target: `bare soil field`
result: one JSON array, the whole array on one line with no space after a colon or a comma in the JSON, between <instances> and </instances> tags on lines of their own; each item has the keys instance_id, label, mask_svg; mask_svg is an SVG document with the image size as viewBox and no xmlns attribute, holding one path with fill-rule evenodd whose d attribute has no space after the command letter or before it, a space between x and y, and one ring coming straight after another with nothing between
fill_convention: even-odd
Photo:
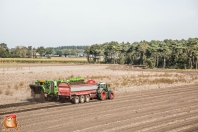
<instances>
[{"instance_id":1,"label":"bare soil field","mask_svg":"<svg viewBox=\"0 0 198 132\"><path fill-rule=\"evenodd\" d=\"M122 65L85 65L69 64L65 65L61 64L4 64L0 66L0 98L1 96L0 104L4 104L15 103L23 101L27 101L30 97L30 90L29 85L35 80L44 79L42 80L49 79L67 79L71 77L83 77L86 79L94 79L98 82L105 82L109 84L111 88L117 93L125 93L133 91L143 90L150 89L158 89L170 87L186 85L193 84L198 84L198 72L194 71L169 70L152 70L136 68L131 67Z\"/></svg>"},{"instance_id":2,"label":"bare soil field","mask_svg":"<svg viewBox=\"0 0 198 132\"><path fill-rule=\"evenodd\" d=\"M66 103L51 102L47 103L31 103L23 105L18 104L18 105L14 107L6 105L0 109L0 120L3 120L3 115L13 112L17 114L17 119L19 122L19 131L24 132L55 132L53 131L64 132L66 131L71 132L86 132L90 131L103 132L164 132L197 132L198 130L198 96L197 98L198 86L196 85L187 85L173 88L155 89L136 91L128 93L117 94L116 98L113 100L98 101L94 100L88 103L85 103L74 105L68 102ZM13 129L9 129L10 132L16 131ZM4 131L2 127L1 125L1 130Z\"/></svg>"},{"instance_id":3,"label":"bare soil field","mask_svg":"<svg viewBox=\"0 0 198 132\"><path fill-rule=\"evenodd\" d=\"M0 66L0 120L1 122L6 114L15 113L19 122L19 131L24 132L52 132L56 131L58 132L73 131L77 132L98 131L110 132L114 131L139 132L185 132L198 131L198 72L194 71L170 70L155 70L141 69L128 66L112 65L57 65L47 64L39 65L35 64L33 65L6 65ZM33 80L40 79L66 79L70 77L77 77L79 76L83 77L86 79L94 79L99 82L102 81L109 83L111 87L115 92L116 96L114 100L110 100L100 101L94 100L88 103L85 103L74 105L69 102L63 103L55 102L39 103L31 102L29 85ZM4 131L2 125L0 125L0 130ZM9 131L16 131L13 129L9 129Z\"/></svg>"}]
</instances>

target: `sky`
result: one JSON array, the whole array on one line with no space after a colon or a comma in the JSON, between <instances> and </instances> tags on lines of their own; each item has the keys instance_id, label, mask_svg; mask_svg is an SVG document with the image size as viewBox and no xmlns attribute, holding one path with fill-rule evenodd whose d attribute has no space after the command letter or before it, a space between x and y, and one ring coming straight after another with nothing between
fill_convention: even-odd
<instances>
[{"instance_id":1,"label":"sky","mask_svg":"<svg viewBox=\"0 0 198 132\"><path fill-rule=\"evenodd\" d=\"M144 40L148 41L155 40L174 39L185 39L198 37L198 0L0 0L0 43L6 43L9 48L13 48L16 46L30 46L37 47L41 46L48 47L69 46L73 45L78 46L97 44L113 41L122 42L128 42L132 43L138 41Z\"/></svg>"}]
</instances>

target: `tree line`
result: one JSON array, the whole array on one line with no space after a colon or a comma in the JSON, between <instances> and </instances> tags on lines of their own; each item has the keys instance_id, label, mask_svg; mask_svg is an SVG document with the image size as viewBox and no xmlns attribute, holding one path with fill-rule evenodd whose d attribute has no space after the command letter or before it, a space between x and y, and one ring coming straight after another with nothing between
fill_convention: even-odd
<instances>
[{"instance_id":1,"label":"tree line","mask_svg":"<svg viewBox=\"0 0 198 132\"><path fill-rule=\"evenodd\" d=\"M164 41L152 40L149 42L144 40L139 42L129 43L130 42L124 43L125 42L119 43L115 41L108 42L101 44L94 44L90 46L86 46L85 51L87 55L87 61L90 63L101 63L102 60L104 63L113 64L121 64L140 65L144 65L151 68L170 68L189 69L196 68L197 70L198 58L198 38L190 38L187 40L177 40L165 39Z\"/></svg>"},{"instance_id":2,"label":"tree line","mask_svg":"<svg viewBox=\"0 0 198 132\"><path fill-rule=\"evenodd\" d=\"M79 53L80 53L84 52L85 46L68 46L50 47L44 48L43 46L37 47L39 48L34 48L31 46L26 47L24 46L16 46L15 48L11 49L8 48L7 44L3 43L1 43L0 46L0 58L35 58L39 57L37 55L38 53L40 57L45 56L52 56L57 55L55 56L60 56L65 55L63 56L71 55L75 56Z\"/></svg>"},{"instance_id":3,"label":"tree line","mask_svg":"<svg viewBox=\"0 0 198 132\"><path fill-rule=\"evenodd\" d=\"M190 38L187 40L176 40L166 39L162 41L157 40L153 40L149 42L144 40L139 42L128 43L119 43L115 41L108 42L101 44L94 44L90 46L69 46L49 47L45 48L41 46L37 48L32 48L32 46L24 47L26 46L17 46L13 49L9 49L5 43L0 43L0 57L3 58L20 58L18 57L25 58L25 57L32 58L37 58L36 53L40 53L40 56L47 55L56 55L60 56L65 55L75 55L78 53L82 52L86 53L87 61L90 63L96 63L119 64L142 65L152 68L168 68L189 69L196 68L197 70L198 64L198 38Z\"/></svg>"}]
</instances>

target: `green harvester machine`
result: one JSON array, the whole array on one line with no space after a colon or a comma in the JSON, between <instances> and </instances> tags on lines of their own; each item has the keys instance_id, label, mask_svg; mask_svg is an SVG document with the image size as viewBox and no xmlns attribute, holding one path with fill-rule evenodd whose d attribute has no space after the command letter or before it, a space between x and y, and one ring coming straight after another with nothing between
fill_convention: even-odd
<instances>
[{"instance_id":1,"label":"green harvester machine","mask_svg":"<svg viewBox=\"0 0 198 132\"><path fill-rule=\"evenodd\" d=\"M67 83L71 85L74 84L80 84L85 83L84 80L84 78L79 78L81 77L77 78L69 78L71 79L67 80Z\"/></svg>"},{"instance_id":2,"label":"green harvester machine","mask_svg":"<svg viewBox=\"0 0 198 132\"><path fill-rule=\"evenodd\" d=\"M59 99L57 95L58 95L58 85L63 82L65 82L72 85L73 84L77 84L84 83L84 78L71 78L68 80L35 80L32 85L31 83L30 85L29 85L31 89L31 96L33 97L34 101L39 102L50 101L55 98L58 100Z\"/></svg>"},{"instance_id":3,"label":"green harvester machine","mask_svg":"<svg viewBox=\"0 0 198 132\"><path fill-rule=\"evenodd\" d=\"M29 85L31 89L31 95L34 99L35 101L40 102L44 102L46 100L50 101L54 98L57 97L58 91L58 85L62 82L66 82L66 80L36 80L35 79L34 84L31 84Z\"/></svg>"}]
</instances>

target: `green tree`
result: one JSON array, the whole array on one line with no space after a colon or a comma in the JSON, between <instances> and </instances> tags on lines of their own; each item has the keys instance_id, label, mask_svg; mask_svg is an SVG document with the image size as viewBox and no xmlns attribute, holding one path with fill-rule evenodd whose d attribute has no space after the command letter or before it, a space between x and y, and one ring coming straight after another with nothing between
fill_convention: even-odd
<instances>
[{"instance_id":1,"label":"green tree","mask_svg":"<svg viewBox=\"0 0 198 132\"><path fill-rule=\"evenodd\" d=\"M70 55L70 51L71 52L69 49L65 49L64 52L65 55Z\"/></svg>"},{"instance_id":2,"label":"green tree","mask_svg":"<svg viewBox=\"0 0 198 132\"><path fill-rule=\"evenodd\" d=\"M56 50L56 53L55 54L60 56L58 57L62 56L63 53L62 50Z\"/></svg>"},{"instance_id":3,"label":"green tree","mask_svg":"<svg viewBox=\"0 0 198 132\"><path fill-rule=\"evenodd\" d=\"M0 58L7 58L9 55L5 48L0 47Z\"/></svg>"},{"instance_id":4,"label":"green tree","mask_svg":"<svg viewBox=\"0 0 198 132\"><path fill-rule=\"evenodd\" d=\"M86 46L84 53L86 53L86 57L89 64L90 62L90 57L89 59L90 51L90 46Z\"/></svg>"},{"instance_id":5,"label":"green tree","mask_svg":"<svg viewBox=\"0 0 198 132\"><path fill-rule=\"evenodd\" d=\"M164 41L154 40L153 40L149 42L145 41L135 42L131 44L129 43L125 43L123 42L119 44L119 43L114 41L108 42L101 44L95 44L90 46L87 50L87 54L92 55L94 59L94 63L97 59L97 56L102 55L104 56L104 59L105 63L114 63L138 65L142 65L143 64L153 68L153 67L174 68L198 68L198 38L190 38L187 40L177 40L165 39Z\"/></svg>"},{"instance_id":6,"label":"green tree","mask_svg":"<svg viewBox=\"0 0 198 132\"><path fill-rule=\"evenodd\" d=\"M45 49L45 53L48 55L54 55L55 53L55 51L53 47L48 47Z\"/></svg>"},{"instance_id":7,"label":"green tree","mask_svg":"<svg viewBox=\"0 0 198 132\"><path fill-rule=\"evenodd\" d=\"M100 59L100 56L103 54L102 45L96 44L95 44L91 46L90 49L90 54L91 54L93 58L93 62L96 63L97 59L99 63Z\"/></svg>"},{"instance_id":8,"label":"green tree","mask_svg":"<svg viewBox=\"0 0 198 132\"><path fill-rule=\"evenodd\" d=\"M140 62L140 64L145 65L146 59L146 58L145 54L148 46L148 42L144 41L142 41L141 43L140 41L139 49L138 49L140 53L141 57Z\"/></svg>"},{"instance_id":9,"label":"green tree","mask_svg":"<svg viewBox=\"0 0 198 132\"><path fill-rule=\"evenodd\" d=\"M118 42L114 41L109 42L111 43L105 43L102 45L106 48L103 50L103 54L107 57L105 57L106 62L115 64L116 62L117 64L117 60L119 55L120 50L120 46ZM103 47L102 49L100 49L102 52Z\"/></svg>"},{"instance_id":10,"label":"green tree","mask_svg":"<svg viewBox=\"0 0 198 132\"><path fill-rule=\"evenodd\" d=\"M161 42L159 45L159 51L161 55L163 58L163 68L166 68L166 62L168 57L171 53L171 49L170 51L168 44L167 46L165 42Z\"/></svg>"},{"instance_id":11,"label":"green tree","mask_svg":"<svg viewBox=\"0 0 198 132\"><path fill-rule=\"evenodd\" d=\"M70 53L72 53L70 54L76 56L77 54L76 49L72 49Z\"/></svg>"},{"instance_id":12,"label":"green tree","mask_svg":"<svg viewBox=\"0 0 198 132\"><path fill-rule=\"evenodd\" d=\"M13 57L18 57L23 58L27 57L28 53L28 48L27 48L24 46L16 46L14 50L13 49L11 53Z\"/></svg>"},{"instance_id":13,"label":"green tree","mask_svg":"<svg viewBox=\"0 0 198 132\"><path fill-rule=\"evenodd\" d=\"M41 58L45 52L45 48L42 46L41 46L37 48L36 53L37 51L40 55Z\"/></svg>"},{"instance_id":14,"label":"green tree","mask_svg":"<svg viewBox=\"0 0 198 132\"><path fill-rule=\"evenodd\" d=\"M27 54L28 58L32 58L33 57L32 46L28 46L27 50Z\"/></svg>"},{"instance_id":15,"label":"green tree","mask_svg":"<svg viewBox=\"0 0 198 132\"><path fill-rule=\"evenodd\" d=\"M1 47L5 49L8 54L9 52L9 48L8 50L7 44L3 43L1 43L0 46Z\"/></svg>"},{"instance_id":16,"label":"green tree","mask_svg":"<svg viewBox=\"0 0 198 132\"><path fill-rule=\"evenodd\" d=\"M5 58L9 57L9 50L7 46L7 44L3 43L1 43L0 46L0 57Z\"/></svg>"},{"instance_id":17,"label":"green tree","mask_svg":"<svg viewBox=\"0 0 198 132\"><path fill-rule=\"evenodd\" d=\"M148 62L149 64L148 63L149 67L155 68L153 67L158 67L159 61L159 49L158 51L159 47L159 43L161 42L152 40L149 44L147 48L147 51L146 55L149 60Z\"/></svg>"},{"instance_id":18,"label":"green tree","mask_svg":"<svg viewBox=\"0 0 198 132\"><path fill-rule=\"evenodd\" d=\"M36 53L37 49L35 48L34 47L32 51L33 53L33 58L36 58Z\"/></svg>"}]
</instances>

